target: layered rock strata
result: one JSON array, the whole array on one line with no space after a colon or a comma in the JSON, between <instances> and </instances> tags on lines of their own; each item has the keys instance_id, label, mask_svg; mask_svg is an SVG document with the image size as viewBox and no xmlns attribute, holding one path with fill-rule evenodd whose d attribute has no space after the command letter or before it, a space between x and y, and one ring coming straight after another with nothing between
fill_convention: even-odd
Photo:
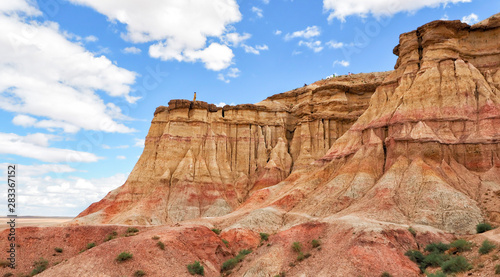
<instances>
[{"instance_id":1,"label":"layered rock strata","mask_svg":"<svg viewBox=\"0 0 500 277\"><path fill-rule=\"evenodd\" d=\"M79 215L79 222L145 224L158 224L202 217L220 216L231 212L245 200L252 191L274 185L285 179L293 169L303 168L324 155L335 141L349 128L368 106L368 102L372 94L388 73L372 73L326 80L288 92L272 96L260 103L220 107L200 101L172 100L167 107L161 106L156 109L146 141L144 151L124 186L108 194L102 201L95 203Z\"/></svg>"}]
</instances>

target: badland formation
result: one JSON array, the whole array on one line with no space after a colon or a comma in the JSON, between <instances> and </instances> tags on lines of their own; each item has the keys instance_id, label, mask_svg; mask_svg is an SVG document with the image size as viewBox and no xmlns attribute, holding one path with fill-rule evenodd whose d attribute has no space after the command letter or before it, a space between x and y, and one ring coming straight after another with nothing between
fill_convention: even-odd
<instances>
[{"instance_id":1,"label":"badland formation","mask_svg":"<svg viewBox=\"0 0 500 277\"><path fill-rule=\"evenodd\" d=\"M459 237L479 243L486 237L496 243L500 243L500 231L493 230L476 236L476 225L482 222L500 225L500 13L472 26L456 21L435 21L400 36L400 42L392 51L399 57L393 71L344 76L322 80L294 90L272 96L256 104L219 107L200 101L174 100L156 109L142 154L125 184L90 206L65 227L19 228L19 267L13 272L30 273L34 261L43 256L51 265L38 276L130 276L141 269L149 276L189 276L187 265L199 260L206 276L247 276L380 276L384 271L396 276L424 276L418 266L404 254L409 250L422 249L431 242L449 243ZM477 256L483 266L468 271L480 276L492 276L494 264L476 252L468 254L472 260ZM243 249L251 249L251 253L229 270L223 267L223 263ZM126 262L116 262L117 255L125 250L134 256ZM92 241L98 246L80 253ZM53 247L64 247L63 253L54 253ZM292 247L294 241L303 245L298 251ZM128 225L133 225L139 232L130 231ZM309 254L303 259L296 260L300 254ZM260 233L270 235L266 241ZM158 246L158 240L164 244L164 249ZM315 239L320 245L310 244Z\"/></svg>"}]
</instances>

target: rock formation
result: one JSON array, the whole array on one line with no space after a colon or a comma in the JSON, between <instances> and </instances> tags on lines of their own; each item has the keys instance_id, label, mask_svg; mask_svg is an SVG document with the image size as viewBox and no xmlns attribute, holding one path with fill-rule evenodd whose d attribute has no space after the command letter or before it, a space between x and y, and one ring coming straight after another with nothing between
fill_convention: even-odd
<instances>
[{"instance_id":1,"label":"rock formation","mask_svg":"<svg viewBox=\"0 0 500 277\"><path fill-rule=\"evenodd\" d=\"M288 92L272 96L257 104L219 107L199 101L171 100L167 107L161 106L156 109L145 144L145 149L125 185L109 193L102 201L95 203L79 215L79 222L145 224L157 224L181 221L201 217L212 217L227 214L237 208L253 191L277 184L288 176L292 170L305 167L325 154L333 143L349 128L368 106L368 102L372 94L388 73L373 73L327 80Z\"/></svg>"}]
</instances>

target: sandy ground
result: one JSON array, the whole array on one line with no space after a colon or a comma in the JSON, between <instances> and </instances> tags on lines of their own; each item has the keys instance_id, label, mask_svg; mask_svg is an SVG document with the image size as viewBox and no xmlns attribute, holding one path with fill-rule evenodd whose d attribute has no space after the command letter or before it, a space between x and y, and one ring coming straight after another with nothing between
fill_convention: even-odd
<instances>
[{"instance_id":1,"label":"sandy ground","mask_svg":"<svg viewBox=\"0 0 500 277\"><path fill-rule=\"evenodd\" d=\"M35 227L48 226L54 226L68 221L74 218L70 217L17 217L16 220L16 227L35 226ZM0 231L7 228L8 226L7 222L9 222L11 218L4 217L0 217Z\"/></svg>"}]
</instances>

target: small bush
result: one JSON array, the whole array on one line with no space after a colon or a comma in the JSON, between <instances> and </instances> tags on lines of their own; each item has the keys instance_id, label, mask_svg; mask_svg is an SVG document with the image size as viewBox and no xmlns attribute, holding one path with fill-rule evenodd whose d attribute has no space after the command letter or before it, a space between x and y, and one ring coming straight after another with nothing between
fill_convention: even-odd
<instances>
[{"instance_id":1,"label":"small bush","mask_svg":"<svg viewBox=\"0 0 500 277\"><path fill-rule=\"evenodd\" d=\"M211 229L211 230L218 235L221 233L221 230L216 228L215 228Z\"/></svg>"},{"instance_id":2,"label":"small bush","mask_svg":"<svg viewBox=\"0 0 500 277\"><path fill-rule=\"evenodd\" d=\"M111 234L111 235L117 237L115 236L119 236L118 235L117 231L113 231Z\"/></svg>"},{"instance_id":3,"label":"small bush","mask_svg":"<svg viewBox=\"0 0 500 277\"><path fill-rule=\"evenodd\" d=\"M226 245L224 246L229 247L229 242L227 240L223 239L222 238L222 242Z\"/></svg>"},{"instance_id":4,"label":"small bush","mask_svg":"<svg viewBox=\"0 0 500 277\"><path fill-rule=\"evenodd\" d=\"M495 274L500 274L500 263L499 265L495 265Z\"/></svg>"},{"instance_id":5,"label":"small bush","mask_svg":"<svg viewBox=\"0 0 500 277\"><path fill-rule=\"evenodd\" d=\"M38 259L40 260L34 262L33 264L34 268L31 273L31 277L32 276L36 275L42 272L48 268L49 262L43 258Z\"/></svg>"},{"instance_id":6,"label":"small bush","mask_svg":"<svg viewBox=\"0 0 500 277\"><path fill-rule=\"evenodd\" d=\"M479 253L483 255L486 254L487 254L493 250L493 249L497 246L495 245L489 241L488 240L484 240L481 246L478 251L479 251Z\"/></svg>"},{"instance_id":7,"label":"small bush","mask_svg":"<svg viewBox=\"0 0 500 277\"><path fill-rule=\"evenodd\" d=\"M405 254L410 260L416 263L421 271L424 272L427 265L424 261L425 259L425 257L420 251L416 250L408 250Z\"/></svg>"},{"instance_id":8,"label":"small bush","mask_svg":"<svg viewBox=\"0 0 500 277\"><path fill-rule=\"evenodd\" d=\"M104 241L106 242L116 238L116 236L111 235L113 234L108 234L105 239Z\"/></svg>"},{"instance_id":9,"label":"small bush","mask_svg":"<svg viewBox=\"0 0 500 277\"><path fill-rule=\"evenodd\" d=\"M160 237L155 235L155 236L152 237L153 240L159 240L160 238Z\"/></svg>"},{"instance_id":10,"label":"small bush","mask_svg":"<svg viewBox=\"0 0 500 277\"><path fill-rule=\"evenodd\" d=\"M14 276L14 274L10 272L6 273L2 276L5 277L10 277Z\"/></svg>"},{"instance_id":11,"label":"small bush","mask_svg":"<svg viewBox=\"0 0 500 277\"><path fill-rule=\"evenodd\" d=\"M383 272L381 275L381 277L392 277L392 275L391 274L387 272Z\"/></svg>"},{"instance_id":12,"label":"small bush","mask_svg":"<svg viewBox=\"0 0 500 277\"><path fill-rule=\"evenodd\" d=\"M238 264L238 260L236 258L232 258L226 261L222 264L221 271L226 271L232 269Z\"/></svg>"},{"instance_id":13,"label":"small bush","mask_svg":"<svg viewBox=\"0 0 500 277\"><path fill-rule=\"evenodd\" d=\"M425 247L425 251L430 252L434 252L443 253L451 247L447 244L441 243L443 242L439 242L437 243L431 243L429 244Z\"/></svg>"},{"instance_id":14,"label":"small bush","mask_svg":"<svg viewBox=\"0 0 500 277\"><path fill-rule=\"evenodd\" d=\"M463 239L459 239L449 244L450 248L454 248L459 252L471 251L472 243L467 241Z\"/></svg>"},{"instance_id":15,"label":"small bush","mask_svg":"<svg viewBox=\"0 0 500 277\"><path fill-rule=\"evenodd\" d=\"M302 248L302 246L300 242L293 242L292 247L292 248L295 252L300 253Z\"/></svg>"},{"instance_id":16,"label":"small bush","mask_svg":"<svg viewBox=\"0 0 500 277\"><path fill-rule=\"evenodd\" d=\"M494 228L488 223L480 223L476 225L476 229L477 233L483 233L487 231L491 230Z\"/></svg>"},{"instance_id":17,"label":"small bush","mask_svg":"<svg viewBox=\"0 0 500 277\"><path fill-rule=\"evenodd\" d=\"M64 252L63 251L63 249L58 247L54 248L55 252L60 253Z\"/></svg>"},{"instance_id":18,"label":"small bush","mask_svg":"<svg viewBox=\"0 0 500 277\"><path fill-rule=\"evenodd\" d=\"M126 232L127 233L136 233L140 231L136 228L134 227L129 227Z\"/></svg>"},{"instance_id":19,"label":"small bush","mask_svg":"<svg viewBox=\"0 0 500 277\"><path fill-rule=\"evenodd\" d=\"M199 275L204 276L204 269L201 265L199 261L195 261L194 263L190 264L187 265L188 272L192 275L198 274Z\"/></svg>"},{"instance_id":20,"label":"small bush","mask_svg":"<svg viewBox=\"0 0 500 277\"><path fill-rule=\"evenodd\" d=\"M134 276L137 277L141 277L146 275L146 273L142 270L137 270L136 272L135 270Z\"/></svg>"},{"instance_id":21,"label":"small bush","mask_svg":"<svg viewBox=\"0 0 500 277\"><path fill-rule=\"evenodd\" d=\"M451 258L447 261L442 264L441 267L444 273L453 273L464 272L470 270L472 267L468 262L465 257L461 256L456 256Z\"/></svg>"},{"instance_id":22,"label":"small bush","mask_svg":"<svg viewBox=\"0 0 500 277\"><path fill-rule=\"evenodd\" d=\"M305 257L303 253L301 252L300 251L297 257L297 261L301 261L305 259Z\"/></svg>"},{"instance_id":23,"label":"small bush","mask_svg":"<svg viewBox=\"0 0 500 277\"><path fill-rule=\"evenodd\" d=\"M165 246L163 242L159 241L158 241L156 245L162 250L166 249L165 248Z\"/></svg>"},{"instance_id":24,"label":"small bush","mask_svg":"<svg viewBox=\"0 0 500 277\"><path fill-rule=\"evenodd\" d=\"M260 233L261 242L262 241L268 241L269 237L269 234L267 233Z\"/></svg>"},{"instance_id":25,"label":"small bush","mask_svg":"<svg viewBox=\"0 0 500 277\"><path fill-rule=\"evenodd\" d=\"M448 255L437 252L433 252L424 257L423 264L425 264L427 266L434 266L438 267L442 265L443 262L449 260L449 256Z\"/></svg>"},{"instance_id":26,"label":"small bush","mask_svg":"<svg viewBox=\"0 0 500 277\"><path fill-rule=\"evenodd\" d=\"M275 277L285 277L285 275L286 277L285 272L280 272L280 273L274 276Z\"/></svg>"},{"instance_id":27,"label":"small bush","mask_svg":"<svg viewBox=\"0 0 500 277\"><path fill-rule=\"evenodd\" d=\"M412 235L414 237L416 237L416 231L411 227L409 227L408 230Z\"/></svg>"},{"instance_id":28,"label":"small bush","mask_svg":"<svg viewBox=\"0 0 500 277\"><path fill-rule=\"evenodd\" d=\"M316 248L320 246L321 244L319 240L312 240L311 243L313 248Z\"/></svg>"},{"instance_id":29,"label":"small bush","mask_svg":"<svg viewBox=\"0 0 500 277\"><path fill-rule=\"evenodd\" d=\"M89 242L86 246L86 248L87 250L92 248L96 246L96 243L94 242L90 243Z\"/></svg>"},{"instance_id":30,"label":"small bush","mask_svg":"<svg viewBox=\"0 0 500 277\"><path fill-rule=\"evenodd\" d=\"M1 268L5 268L9 266L10 264L10 262L6 260L0 260L0 266Z\"/></svg>"},{"instance_id":31,"label":"small bush","mask_svg":"<svg viewBox=\"0 0 500 277\"><path fill-rule=\"evenodd\" d=\"M133 256L134 255L128 252L122 252L117 256L116 261L121 262L131 259Z\"/></svg>"},{"instance_id":32,"label":"small bush","mask_svg":"<svg viewBox=\"0 0 500 277\"><path fill-rule=\"evenodd\" d=\"M304 254L305 259L306 258L308 258L312 255L309 253L308 253Z\"/></svg>"},{"instance_id":33,"label":"small bush","mask_svg":"<svg viewBox=\"0 0 500 277\"><path fill-rule=\"evenodd\" d=\"M428 272L427 277L446 277L446 274L441 271L437 271L434 273L429 273Z\"/></svg>"}]
</instances>

